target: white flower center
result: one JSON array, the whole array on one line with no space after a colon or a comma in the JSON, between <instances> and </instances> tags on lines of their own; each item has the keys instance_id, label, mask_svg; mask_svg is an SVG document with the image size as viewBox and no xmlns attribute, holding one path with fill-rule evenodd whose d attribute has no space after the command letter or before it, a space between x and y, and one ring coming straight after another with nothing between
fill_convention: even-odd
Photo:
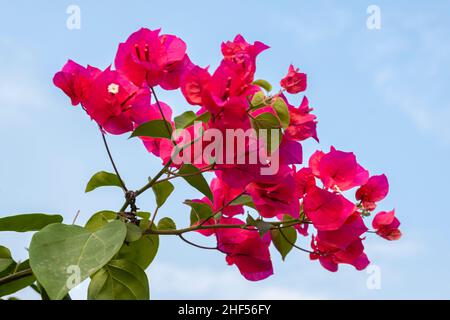
<instances>
[{"instance_id":1,"label":"white flower center","mask_svg":"<svg viewBox=\"0 0 450 320\"><path fill-rule=\"evenodd\" d=\"M108 87L108 92L112 94L117 94L119 91L119 85L114 83L111 83Z\"/></svg>"}]
</instances>

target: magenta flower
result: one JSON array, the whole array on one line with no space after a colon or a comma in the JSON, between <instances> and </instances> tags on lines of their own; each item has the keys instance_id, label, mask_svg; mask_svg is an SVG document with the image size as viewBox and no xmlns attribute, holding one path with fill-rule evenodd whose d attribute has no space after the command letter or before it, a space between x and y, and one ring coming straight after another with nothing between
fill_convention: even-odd
<instances>
[{"instance_id":1,"label":"magenta flower","mask_svg":"<svg viewBox=\"0 0 450 320\"><path fill-rule=\"evenodd\" d=\"M387 195L389 191L389 185L387 177L384 175L379 175L377 176L372 176L367 182L367 183L360 187L356 192L356 199L361 201L364 208L368 210L374 210L376 207L376 203L384 199Z\"/></svg>"},{"instance_id":2,"label":"magenta flower","mask_svg":"<svg viewBox=\"0 0 450 320\"><path fill-rule=\"evenodd\" d=\"M400 225L400 221L395 217L395 210L387 212L381 212L376 215L372 223L373 228L376 230L377 234L383 238L391 241L400 239L402 235L401 231L398 229Z\"/></svg>"},{"instance_id":3,"label":"magenta flower","mask_svg":"<svg viewBox=\"0 0 450 320\"><path fill-rule=\"evenodd\" d=\"M304 211L306 215L312 222L316 229L322 231L338 230L345 222L356 210L356 206L342 195L331 192L316 187L309 191L304 198Z\"/></svg>"},{"instance_id":4,"label":"magenta flower","mask_svg":"<svg viewBox=\"0 0 450 320\"><path fill-rule=\"evenodd\" d=\"M305 91L307 87L307 75L304 73L299 72L299 69L294 67L293 65L290 65L288 73L285 78L283 78L280 82L281 87L285 89L288 93L295 94Z\"/></svg>"}]
</instances>

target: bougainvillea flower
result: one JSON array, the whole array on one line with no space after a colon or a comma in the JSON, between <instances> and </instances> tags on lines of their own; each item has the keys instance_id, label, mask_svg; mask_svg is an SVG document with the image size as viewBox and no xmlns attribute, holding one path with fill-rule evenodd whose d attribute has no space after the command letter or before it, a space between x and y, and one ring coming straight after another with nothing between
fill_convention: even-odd
<instances>
[{"instance_id":1,"label":"bougainvillea flower","mask_svg":"<svg viewBox=\"0 0 450 320\"><path fill-rule=\"evenodd\" d=\"M99 74L91 83L90 88L92 93L83 105L90 116L106 131L112 134L120 134L134 130L135 122L142 118L142 115L150 111L150 96L148 91L137 87L126 78L117 72L108 68Z\"/></svg>"},{"instance_id":2,"label":"bougainvillea flower","mask_svg":"<svg viewBox=\"0 0 450 320\"><path fill-rule=\"evenodd\" d=\"M217 229L216 233L219 250L227 255L226 260L229 265L235 264L243 276L248 280L253 281L257 281L265 279L273 274L273 268L270 256L269 246L271 241L269 232L262 238L256 230L237 229ZM241 225L245 222L235 218L228 218L222 217L219 223L224 224Z\"/></svg>"},{"instance_id":3,"label":"bougainvillea flower","mask_svg":"<svg viewBox=\"0 0 450 320\"><path fill-rule=\"evenodd\" d=\"M319 260L320 264L326 269L332 272L336 272L338 269L338 264L346 264L353 265L358 270L363 270L368 266L370 262L364 252L364 247L361 239L357 239L345 248L345 250L342 250L326 243L315 237L313 237L311 245L315 253L310 254L311 260Z\"/></svg>"},{"instance_id":4,"label":"bougainvillea flower","mask_svg":"<svg viewBox=\"0 0 450 320\"><path fill-rule=\"evenodd\" d=\"M351 215L355 212L356 206L342 195L331 192L315 187L305 195L303 205L305 214L312 222L316 229L321 231L336 230L340 228Z\"/></svg>"},{"instance_id":5,"label":"bougainvillea flower","mask_svg":"<svg viewBox=\"0 0 450 320\"><path fill-rule=\"evenodd\" d=\"M225 60L232 61L236 66L240 66L245 77L249 83L253 81L254 74L256 70L256 59L259 54L269 48L268 46L261 42L257 41L252 45L247 42L241 35L237 35L233 41L229 41L222 43L221 49Z\"/></svg>"},{"instance_id":6,"label":"bougainvillea flower","mask_svg":"<svg viewBox=\"0 0 450 320\"><path fill-rule=\"evenodd\" d=\"M294 67L293 65L290 65L288 73L280 82L281 87L283 87L288 93L295 94L305 91L307 87L307 75L304 73L299 72L299 69Z\"/></svg>"},{"instance_id":7,"label":"bougainvillea flower","mask_svg":"<svg viewBox=\"0 0 450 320\"><path fill-rule=\"evenodd\" d=\"M398 229L400 225L400 221L395 217L395 210L387 212L381 212L376 215L372 223L373 228L374 228L379 236L386 239L391 241L400 239L402 232Z\"/></svg>"},{"instance_id":8,"label":"bougainvillea flower","mask_svg":"<svg viewBox=\"0 0 450 320\"><path fill-rule=\"evenodd\" d=\"M372 176L367 182L367 183L360 187L356 192L356 199L362 202L363 207L368 210L374 210L376 207L376 203L384 199L387 195L389 191L389 185L387 177L384 175L379 175L377 176Z\"/></svg>"},{"instance_id":9,"label":"bougainvillea flower","mask_svg":"<svg viewBox=\"0 0 450 320\"><path fill-rule=\"evenodd\" d=\"M186 54L186 44L176 36L163 34L159 34L160 30L151 30L142 28L130 36L126 42L120 44L118 50L115 60L115 65L117 69L128 77L133 82L138 86L142 86L145 83L151 87L159 85L166 90L171 90L179 88L182 74L186 68L190 68L191 64Z\"/></svg>"},{"instance_id":10,"label":"bougainvillea flower","mask_svg":"<svg viewBox=\"0 0 450 320\"><path fill-rule=\"evenodd\" d=\"M88 97L89 92L91 83L96 76L102 72L99 69L89 66L86 68L78 64L71 60L69 60L64 66L61 71L56 73L53 79L54 84L64 92L71 99L71 103L75 106L86 101Z\"/></svg>"},{"instance_id":11,"label":"bougainvillea flower","mask_svg":"<svg viewBox=\"0 0 450 320\"><path fill-rule=\"evenodd\" d=\"M214 178L211 182L211 190L213 194L214 202L213 207L213 211L216 212L220 210L224 216L228 217L232 217L236 215L244 213L244 209L242 205L231 205L231 202L238 197L243 193L243 189L232 188L223 181L220 177L220 172L217 178Z\"/></svg>"},{"instance_id":12,"label":"bougainvillea flower","mask_svg":"<svg viewBox=\"0 0 450 320\"><path fill-rule=\"evenodd\" d=\"M296 183L292 172L288 172L284 173L280 173L278 177L273 177L273 182L256 182L250 183L245 190L250 194L258 212L263 217L272 218L278 215L288 214L295 218L299 217L299 205L298 196L296 192Z\"/></svg>"},{"instance_id":13,"label":"bougainvillea flower","mask_svg":"<svg viewBox=\"0 0 450 320\"><path fill-rule=\"evenodd\" d=\"M316 185L315 177L312 171L312 169L308 168L303 168L296 172L295 175L296 187L298 195L302 197L310 190L314 189Z\"/></svg>"},{"instance_id":14,"label":"bougainvillea flower","mask_svg":"<svg viewBox=\"0 0 450 320\"><path fill-rule=\"evenodd\" d=\"M327 245L336 247L341 250L345 250L348 246L356 240L360 238L361 235L368 231L360 214L359 213L355 213L347 219L343 226L336 230L330 231L318 231L317 237L322 243L326 243Z\"/></svg>"},{"instance_id":15,"label":"bougainvillea flower","mask_svg":"<svg viewBox=\"0 0 450 320\"><path fill-rule=\"evenodd\" d=\"M296 108L288 104L290 116L290 122L289 127L285 130L285 134L287 138L293 140L302 141L312 137L318 142L317 131L316 129L317 125L316 116L310 113L313 109L309 107L309 101L305 96L300 106Z\"/></svg>"},{"instance_id":16,"label":"bougainvillea flower","mask_svg":"<svg viewBox=\"0 0 450 320\"><path fill-rule=\"evenodd\" d=\"M317 163L313 163L313 170L322 181L325 188L330 188L339 191L345 191L357 186L360 186L364 184L368 181L369 175L368 171L358 164L354 153L339 151L332 147L329 153L323 155L319 153L314 155L316 162L319 158L317 167Z\"/></svg>"}]
</instances>

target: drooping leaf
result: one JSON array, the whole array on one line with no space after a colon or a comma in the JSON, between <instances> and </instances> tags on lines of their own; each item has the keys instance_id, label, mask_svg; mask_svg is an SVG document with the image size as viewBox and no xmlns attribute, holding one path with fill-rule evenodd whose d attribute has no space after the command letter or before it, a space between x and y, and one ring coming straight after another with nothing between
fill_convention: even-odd
<instances>
[{"instance_id":1,"label":"drooping leaf","mask_svg":"<svg viewBox=\"0 0 450 320\"><path fill-rule=\"evenodd\" d=\"M183 179L189 183L189 184L211 200L213 202L213 195L208 184L206 180L198 168L190 164L185 164L180 168L179 173L181 175L190 175L188 176L183 176Z\"/></svg>"},{"instance_id":2,"label":"drooping leaf","mask_svg":"<svg viewBox=\"0 0 450 320\"><path fill-rule=\"evenodd\" d=\"M171 139L172 133L173 132L172 125L168 122L159 118L158 120L153 120L145 123L137 127L133 132L130 138L137 137L143 137L164 138Z\"/></svg>"},{"instance_id":3,"label":"drooping leaf","mask_svg":"<svg viewBox=\"0 0 450 320\"><path fill-rule=\"evenodd\" d=\"M94 232L100 229L105 225L110 222L117 219L117 215L115 212L111 211L101 211L96 213L88 220L88 221L85 226L85 228L92 232Z\"/></svg>"},{"instance_id":4,"label":"drooping leaf","mask_svg":"<svg viewBox=\"0 0 450 320\"><path fill-rule=\"evenodd\" d=\"M273 104L273 108L277 114L278 117L283 128L285 129L289 126L290 122L290 115L289 110L286 103L285 102L282 98L278 97Z\"/></svg>"},{"instance_id":5,"label":"drooping leaf","mask_svg":"<svg viewBox=\"0 0 450 320\"><path fill-rule=\"evenodd\" d=\"M190 126L194 123L197 118L197 115L192 111L187 111L182 114L174 118L175 125L176 129L184 129Z\"/></svg>"},{"instance_id":6,"label":"drooping leaf","mask_svg":"<svg viewBox=\"0 0 450 320\"><path fill-rule=\"evenodd\" d=\"M96 232L92 232L79 226L58 224L49 225L33 236L29 249L30 263L32 269L36 277L45 289L51 299L58 300L63 298L69 291L69 281L71 281L71 273L78 273L77 282L79 283L103 267L118 252L122 245L126 235L127 230L125 224L118 220L107 224Z\"/></svg>"},{"instance_id":7,"label":"drooping leaf","mask_svg":"<svg viewBox=\"0 0 450 320\"><path fill-rule=\"evenodd\" d=\"M40 230L46 226L50 224L56 223L60 223L63 221L63 217L59 215L50 215L38 213L31 214L25 214L6 217L0 218L0 231L26 232L32 231L36 231Z\"/></svg>"},{"instance_id":8,"label":"drooping leaf","mask_svg":"<svg viewBox=\"0 0 450 320\"><path fill-rule=\"evenodd\" d=\"M163 206L167 199L171 194L174 190L174 188L173 184L169 181L165 181L160 183L155 184L152 188L155 195L157 206L159 207Z\"/></svg>"},{"instance_id":9,"label":"drooping leaf","mask_svg":"<svg viewBox=\"0 0 450 320\"><path fill-rule=\"evenodd\" d=\"M102 171L93 175L88 183L86 187L85 192L90 192L100 187L111 186L119 187L122 188L122 185L117 175L109 172Z\"/></svg>"},{"instance_id":10,"label":"drooping leaf","mask_svg":"<svg viewBox=\"0 0 450 320\"><path fill-rule=\"evenodd\" d=\"M279 229L271 229L271 236L275 247L281 255L284 261L287 255L292 249L297 239L297 233L294 227L290 227Z\"/></svg>"},{"instance_id":11,"label":"drooping leaf","mask_svg":"<svg viewBox=\"0 0 450 320\"><path fill-rule=\"evenodd\" d=\"M272 85L267 81L262 79L258 79L253 82L253 84L258 86L262 88L268 92L272 91Z\"/></svg>"},{"instance_id":12,"label":"drooping leaf","mask_svg":"<svg viewBox=\"0 0 450 320\"><path fill-rule=\"evenodd\" d=\"M131 262L126 260L112 260L93 276L88 289L88 300L147 300L150 298L149 289L149 284L147 276L143 269Z\"/></svg>"},{"instance_id":13,"label":"drooping leaf","mask_svg":"<svg viewBox=\"0 0 450 320\"><path fill-rule=\"evenodd\" d=\"M167 217L163 217L158 223L157 229L160 230L176 230L176 225L174 221L171 218Z\"/></svg>"},{"instance_id":14,"label":"drooping leaf","mask_svg":"<svg viewBox=\"0 0 450 320\"><path fill-rule=\"evenodd\" d=\"M36 280L35 276L31 272L27 272L27 270L30 270L29 262L27 259L25 262L17 264L15 263L11 264L7 269L0 273L0 278L3 278L7 276L11 276L15 274L24 272L27 274L24 276L16 279L7 283L0 285L0 297L8 295L13 294L33 284Z\"/></svg>"}]
</instances>

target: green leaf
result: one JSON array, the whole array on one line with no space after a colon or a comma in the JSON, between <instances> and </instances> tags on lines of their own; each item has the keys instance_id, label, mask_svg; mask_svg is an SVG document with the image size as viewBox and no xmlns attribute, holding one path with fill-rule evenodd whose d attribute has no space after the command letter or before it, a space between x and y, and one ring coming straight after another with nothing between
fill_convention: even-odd
<instances>
[{"instance_id":1,"label":"green leaf","mask_svg":"<svg viewBox=\"0 0 450 320\"><path fill-rule=\"evenodd\" d=\"M36 277L45 289L51 299L58 300L63 298L68 293L72 278L75 272L79 275L77 283L80 283L88 277L103 267L120 249L125 239L127 230L125 224L118 220L107 224L102 228L94 233L84 228L73 225L53 224L46 227L34 235L29 248L30 262L31 267Z\"/></svg>"},{"instance_id":2,"label":"green leaf","mask_svg":"<svg viewBox=\"0 0 450 320\"><path fill-rule=\"evenodd\" d=\"M35 276L32 274L12 281L7 283L0 286L0 297L12 294L21 290L33 284L36 280ZM13 275L19 272L30 269L29 262L28 260L18 264L14 263L7 268L7 269L0 273L0 278L8 276Z\"/></svg>"},{"instance_id":3,"label":"green leaf","mask_svg":"<svg viewBox=\"0 0 450 320\"><path fill-rule=\"evenodd\" d=\"M158 251L159 245L159 236L151 234L152 235L145 235L138 240L130 243L125 243L121 248L115 258L118 259L123 259L134 263L140 266L144 270L151 264L155 257Z\"/></svg>"},{"instance_id":4,"label":"green leaf","mask_svg":"<svg viewBox=\"0 0 450 320\"><path fill-rule=\"evenodd\" d=\"M286 103L285 102L282 98L278 97L273 104L273 108L277 114L278 117L283 128L285 129L289 126L290 122L290 115L289 110Z\"/></svg>"},{"instance_id":5,"label":"green leaf","mask_svg":"<svg viewBox=\"0 0 450 320\"><path fill-rule=\"evenodd\" d=\"M142 238L142 231L139 226L129 223L127 225L126 223L127 231L126 237L125 241L129 243L137 241Z\"/></svg>"},{"instance_id":6,"label":"green leaf","mask_svg":"<svg viewBox=\"0 0 450 320\"><path fill-rule=\"evenodd\" d=\"M167 217L163 217L158 223L157 229L160 230L176 230L176 225L174 221L171 218Z\"/></svg>"},{"instance_id":7,"label":"green leaf","mask_svg":"<svg viewBox=\"0 0 450 320\"><path fill-rule=\"evenodd\" d=\"M122 188L122 185L117 175L109 172L102 171L93 175L88 183L86 187L85 192L90 192L100 187L109 186L114 186Z\"/></svg>"},{"instance_id":8,"label":"green leaf","mask_svg":"<svg viewBox=\"0 0 450 320\"><path fill-rule=\"evenodd\" d=\"M155 184L152 188L153 191L155 195L156 201L158 207L162 207L168 198L174 190L174 186L168 181L163 181L163 182Z\"/></svg>"},{"instance_id":9,"label":"green leaf","mask_svg":"<svg viewBox=\"0 0 450 320\"><path fill-rule=\"evenodd\" d=\"M251 103L252 107L258 107L262 105L264 105L265 98L266 98L264 93L261 91L258 92L253 95L253 97Z\"/></svg>"},{"instance_id":10,"label":"green leaf","mask_svg":"<svg viewBox=\"0 0 450 320\"><path fill-rule=\"evenodd\" d=\"M256 220L250 215L248 215L246 222L249 226L253 226L257 228L259 233L261 237L265 235L266 233L270 231L271 228L273 228L273 225L261 219L256 219Z\"/></svg>"},{"instance_id":11,"label":"green leaf","mask_svg":"<svg viewBox=\"0 0 450 320\"><path fill-rule=\"evenodd\" d=\"M147 300L150 298L149 293L149 284L147 276L143 269L131 262L124 260L115 260L111 261L93 276L88 289L88 300Z\"/></svg>"},{"instance_id":12,"label":"green leaf","mask_svg":"<svg viewBox=\"0 0 450 320\"><path fill-rule=\"evenodd\" d=\"M287 255L292 249L297 239L297 233L294 227L290 227L279 229L271 229L271 236L275 247L281 255L284 261Z\"/></svg>"},{"instance_id":13,"label":"green leaf","mask_svg":"<svg viewBox=\"0 0 450 320\"><path fill-rule=\"evenodd\" d=\"M7 231L22 232L37 231L41 229L50 224L56 223L60 223L63 221L63 217L59 215L51 215L36 213L34 214L27 214L5 217L0 219L0 231Z\"/></svg>"},{"instance_id":14,"label":"green leaf","mask_svg":"<svg viewBox=\"0 0 450 320\"><path fill-rule=\"evenodd\" d=\"M100 229L105 225L110 222L116 220L117 216L116 212L110 211L102 211L95 213L88 221L85 226L86 229L92 232L94 232Z\"/></svg>"},{"instance_id":15,"label":"green leaf","mask_svg":"<svg viewBox=\"0 0 450 320\"><path fill-rule=\"evenodd\" d=\"M268 150L271 155L279 146L282 139L282 133L280 127L280 123L277 117L271 113L267 112L257 116L257 117L251 120L253 128L254 128L259 136L263 134L262 138L263 138L266 144ZM272 134L272 130L278 130L278 139L273 141ZM259 131L262 129L266 129L268 131Z\"/></svg>"},{"instance_id":16,"label":"green leaf","mask_svg":"<svg viewBox=\"0 0 450 320\"><path fill-rule=\"evenodd\" d=\"M267 81L262 79L258 79L253 82L253 84L258 86L262 88L268 92L272 91L272 85Z\"/></svg>"},{"instance_id":17,"label":"green leaf","mask_svg":"<svg viewBox=\"0 0 450 320\"><path fill-rule=\"evenodd\" d=\"M141 218L147 220L149 220L151 215L151 213L149 212L137 212L136 215Z\"/></svg>"},{"instance_id":18,"label":"green leaf","mask_svg":"<svg viewBox=\"0 0 450 320\"><path fill-rule=\"evenodd\" d=\"M208 111L202 114L197 117L196 121L200 121L201 122L206 123L210 120L211 116L211 113Z\"/></svg>"},{"instance_id":19,"label":"green leaf","mask_svg":"<svg viewBox=\"0 0 450 320\"><path fill-rule=\"evenodd\" d=\"M137 127L133 132L130 138L137 137L145 137L164 138L171 139L172 133L173 132L172 125L168 122L164 120L159 119L157 120L153 120L145 123Z\"/></svg>"},{"instance_id":20,"label":"green leaf","mask_svg":"<svg viewBox=\"0 0 450 320\"><path fill-rule=\"evenodd\" d=\"M183 179L189 183L190 185L199 191L207 197L212 201L213 201L213 195L207 182L202 173L200 173L199 169L194 166L190 164L185 164L180 168L179 173L180 175L184 175L188 174L190 176L183 176Z\"/></svg>"},{"instance_id":21,"label":"green leaf","mask_svg":"<svg viewBox=\"0 0 450 320\"><path fill-rule=\"evenodd\" d=\"M242 195L238 198L233 201L230 205L242 205L255 209L255 206L251 197L252 196L247 195L243 194L245 195Z\"/></svg>"},{"instance_id":22,"label":"green leaf","mask_svg":"<svg viewBox=\"0 0 450 320\"><path fill-rule=\"evenodd\" d=\"M9 249L3 246L0 246L0 273L7 269L8 267L14 263L14 261L12 258L11 253Z\"/></svg>"},{"instance_id":23,"label":"green leaf","mask_svg":"<svg viewBox=\"0 0 450 320\"><path fill-rule=\"evenodd\" d=\"M198 222L210 218L213 213L212 209L209 205L205 203L189 201L185 201L184 203L191 207L191 211L190 218L191 225L193 225Z\"/></svg>"},{"instance_id":24,"label":"green leaf","mask_svg":"<svg viewBox=\"0 0 450 320\"><path fill-rule=\"evenodd\" d=\"M185 112L179 116L175 117L174 120L176 129L184 129L190 126L196 121L197 117L197 115L192 111L187 111Z\"/></svg>"}]
</instances>

